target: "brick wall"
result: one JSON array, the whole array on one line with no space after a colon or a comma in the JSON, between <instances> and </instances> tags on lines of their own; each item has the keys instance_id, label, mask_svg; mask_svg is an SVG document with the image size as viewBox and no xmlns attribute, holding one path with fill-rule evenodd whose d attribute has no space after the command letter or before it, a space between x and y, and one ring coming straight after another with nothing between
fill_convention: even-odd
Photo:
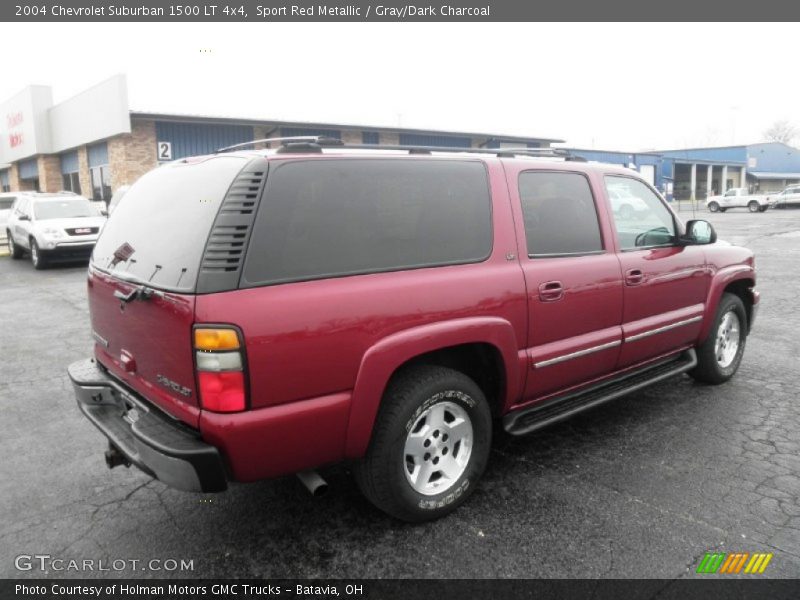
<instances>
[{"instance_id":1,"label":"brick wall","mask_svg":"<svg viewBox=\"0 0 800 600\"><path fill-rule=\"evenodd\" d=\"M112 191L123 185L129 185L145 173L157 166L156 147L156 134L154 121L146 120L132 120L132 133L116 136L108 140L109 163L112 181Z\"/></svg>"},{"instance_id":2,"label":"brick wall","mask_svg":"<svg viewBox=\"0 0 800 600\"><path fill-rule=\"evenodd\" d=\"M40 155L37 160L40 189L43 192L57 192L63 189L63 181L61 171L60 158L56 155Z\"/></svg>"},{"instance_id":3,"label":"brick wall","mask_svg":"<svg viewBox=\"0 0 800 600\"><path fill-rule=\"evenodd\" d=\"M24 189L21 185L22 183L19 178L19 172L17 163L12 163L9 172L9 182L10 190L14 192L21 191Z\"/></svg>"},{"instance_id":4,"label":"brick wall","mask_svg":"<svg viewBox=\"0 0 800 600\"><path fill-rule=\"evenodd\" d=\"M88 154L86 146L78 148L79 175L79 179L81 191L81 195L92 200L92 189L91 180L88 163Z\"/></svg>"}]
</instances>

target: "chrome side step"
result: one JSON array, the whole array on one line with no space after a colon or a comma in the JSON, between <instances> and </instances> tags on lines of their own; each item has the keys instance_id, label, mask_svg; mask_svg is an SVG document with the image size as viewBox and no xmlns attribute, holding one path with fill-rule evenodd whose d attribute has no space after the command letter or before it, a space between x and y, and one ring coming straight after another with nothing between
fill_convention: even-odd
<instances>
[{"instance_id":1,"label":"chrome side step","mask_svg":"<svg viewBox=\"0 0 800 600\"><path fill-rule=\"evenodd\" d=\"M575 414L594 407L645 387L654 383L688 371L698 365L695 349L689 349L674 357L627 373L611 380L605 381L585 389L548 400L542 403L509 412L503 419L504 430L513 435L521 435L529 433L570 417Z\"/></svg>"}]
</instances>

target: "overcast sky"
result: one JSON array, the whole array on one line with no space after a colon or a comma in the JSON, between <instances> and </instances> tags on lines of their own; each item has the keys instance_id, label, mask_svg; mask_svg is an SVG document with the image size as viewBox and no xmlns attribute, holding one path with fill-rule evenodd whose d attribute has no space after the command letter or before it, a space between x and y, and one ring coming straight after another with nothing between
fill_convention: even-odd
<instances>
[{"instance_id":1,"label":"overcast sky","mask_svg":"<svg viewBox=\"0 0 800 600\"><path fill-rule=\"evenodd\" d=\"M573 146L628 150L759 142L765 129L780 118L800 124L800 78L793 67L798 56L796 24L378 24L223 23L207 24L12 24L0 24L0 56L4 57L0 78L0 102L32 83L51 85L57 103L114 74L127 73L131 109L140 110L258 118L429 128L561 138Z\"/></svg>"}]
</instances>

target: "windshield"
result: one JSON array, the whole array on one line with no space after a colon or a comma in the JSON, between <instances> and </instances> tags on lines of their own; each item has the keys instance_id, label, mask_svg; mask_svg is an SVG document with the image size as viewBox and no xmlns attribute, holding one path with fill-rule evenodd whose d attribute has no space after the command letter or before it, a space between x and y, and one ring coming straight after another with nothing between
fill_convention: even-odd
<instances>
[{"instance_id":1,"label":"windshield","mask_svg":"<svg viewBox=\"0 0 800 600\"><path fill-rule=\"evenodd\" d=\"M247 159L234 156L219 156L190 163L169 163L147 173L131 186L108 220L95 247L92 262L93 266L124 279L145 282L154 287L177 291L193 291L208 236L222 201L233 180L247 163Z\"/></svg>"},{"instance_id":2,"label":"windshield","mask_svg":"<svg viewBox=\"0 0 800 600\"><path fill-rule=\"evenodd\" d=\"M88 200L81 197L74 198L70 198L49 200L39 200L34 203L34 212L36 220L89 217L97 216L97 212Z\"/></svg>"}]
</instances>

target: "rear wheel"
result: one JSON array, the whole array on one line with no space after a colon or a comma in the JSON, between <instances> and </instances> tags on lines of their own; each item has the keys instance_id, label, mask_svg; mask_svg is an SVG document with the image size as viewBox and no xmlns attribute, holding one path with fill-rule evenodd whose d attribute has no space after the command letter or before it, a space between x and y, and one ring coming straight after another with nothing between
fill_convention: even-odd
<instances>
[{"instance_id":1,"label":"rear wheel","mask_svg":"<svg viewBox=\"0 0 800 600\"><path fill-rule=\"evenodd\" d=\"M41 270L47 267L46 260L41 254L41 252L35 239L31 238L30 242L30 246L31 260L33 265L36 270Z\"/></svg>"},{"instance_id":2,"label":"rear wheel","mask_svg":"<svg viewBox=\"0 0 800 600\"><path fill-rule=\"evenodd\" d=\"M755 213L760 211L762 209L757 201L750 201L748 204L748 208L751 213Z\"/></svg>"},{"instance_id":3,"label":"rear wheel","mask_svg":"<svg viewBox=\"0 0 800 600\"><path fill-rule=\"evenodd\" d=\"M716 202L713 202L709 203L708 208L710 212L719 212L720 210L720 205Z\"/></svg>"},{"instance_id":4,"label":"rear wheel","mask_svg":"<svg viewBox=\"0 0 800 600\"><path fill-rule=\"evenodd\" d=\"M689 373L693 378L704 383L719 384L729 380L738 369L745 349L747 330L747 316L743 302L738 296L726 292L721 298L710 333L707 338L697 349L698 365Z\"/></svg>"},{"instance_id":5,"label":"rear wheel","mask_svg":"<svg viewBox=\"0 0 800 600\"><path fill-rule=\"evenodd\" d=\"M491 442L492 425L489 407L482 391L469 377L455 370L434 366L421 366L409 370L393 379L384 397L367 454L355 467L356 482L364 495L380 509L397 518L411 522L419 522L442 517L463 503L472 492L487 463Z\"/></svg>"},{"instance_id":6,"label":"rear wheel","mask_svg":"<svg viewBox=\"0 0 800 600\"><path fill-rule=\"evenodd\" d=\"M7 231L7 243L9 252L12 259L20 259L23 255L23 248L16 244L15 243L12 236L10 231Z\"/></svg>"}]
</instances>

